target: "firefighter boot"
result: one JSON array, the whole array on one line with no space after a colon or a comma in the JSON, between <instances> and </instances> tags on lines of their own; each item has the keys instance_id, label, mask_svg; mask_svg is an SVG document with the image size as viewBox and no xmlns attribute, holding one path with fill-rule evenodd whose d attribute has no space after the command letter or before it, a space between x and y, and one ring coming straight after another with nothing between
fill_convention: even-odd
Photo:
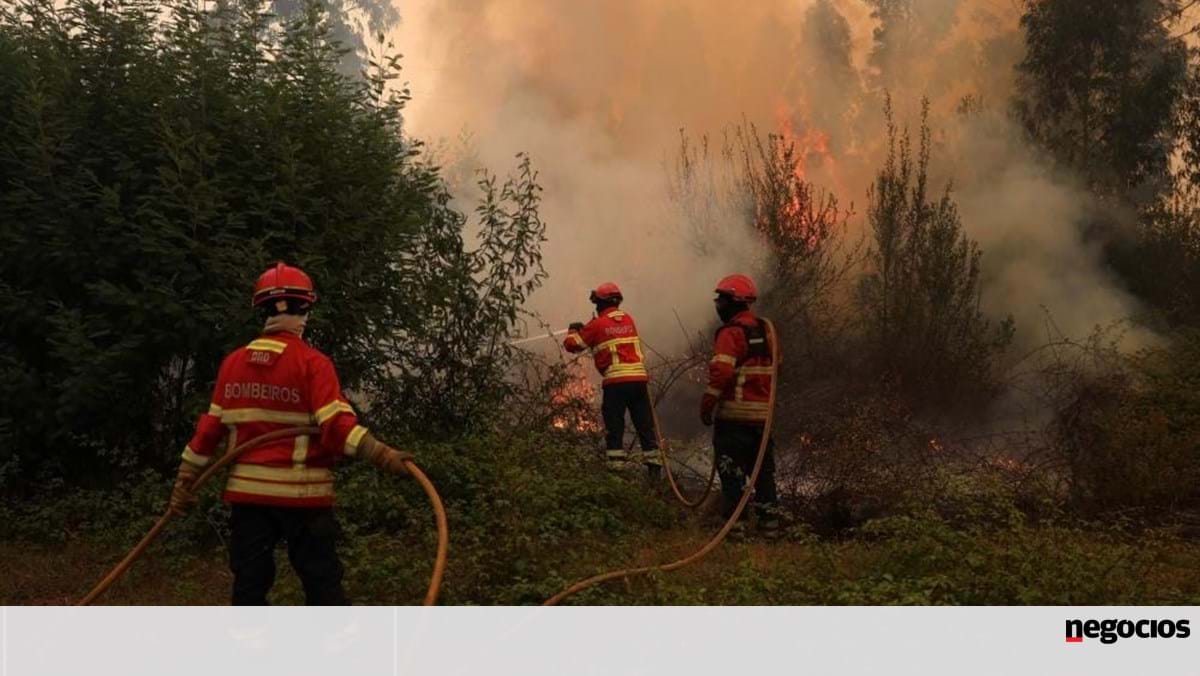
<instances>
[{"instance_id":1,"label":"firefighter boot","mask_svg":"<svg viewBox=\"0 0 1200 676\"><path fill-rule=\"evenodd\" d=\"M768 541L778 541L783 537L784 531L784 521L778 507L774 505L770 505L761 507L757 510L757 532L759 536Z\"/></svg>"},{"instance_id":2,"label":"firefighter boot","mask_svg":"<svg viewBox=\"0 0 1200 676\"><path fill-rule=\"evenodd\" d=\"M658 485L662 480L662 469L661 465L653 463L646 463L645 465L647 473L647 479L651 485Z\"/></svg>"},{"instance_id":3,"label":"firefighter boot","mask_svg":"<svg viewBox=\"0 0 1200 676\"><path fill-rule=\"evenodd\" d=\"M656 448L642 451L640 459L646 470L647 480L648 484L652 487L660 485L662 481L662 467L660 454L660 450Z\"/></svg>"},{"instance_id":4,"label":"firefighter boot","mask_svg":"<svg viewBox=\"0 0 1200 676\"><path fill-rule=\"evenodd\" d=\"M606 452L606 462L608 470L618 471L624 468L628 459L628 455L624 449L608 449Z\"/></svg>"}]
</instances>

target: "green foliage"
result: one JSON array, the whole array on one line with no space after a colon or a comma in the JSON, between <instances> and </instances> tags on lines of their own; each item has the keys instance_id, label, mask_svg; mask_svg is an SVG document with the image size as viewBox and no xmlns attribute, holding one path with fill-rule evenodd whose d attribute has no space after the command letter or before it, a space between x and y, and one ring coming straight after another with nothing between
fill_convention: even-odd
<instances>
[{"instance_id":1,"label":"green foliage","mask_svg":"<svg viewBox=\"0 0 1200 676\"><path fill-rule=\"evenodd\" d=\"M572 580L627 561L627 543L637 542L639 534L660 532L676 523L676 510L645 489L640 481L613 474L598 458L539 435L521 434L508 437L479 437L452 444L425 444L414 448L424 470L432 477L446 505L451 529L451 551L443 595L445 603L536 603L544 600ZM413 603L421 597L427 584L436 543L433 515L425 496L415 482L386 475L364 463L348 463L337 468L337 511L344 535L341 547L351 596L360 603ZM41 486L38 499L0 501L0 541L68 547L75 541L86 542L113 557L136 543L166 506L171 483L151 471L108 489L80 489L57 482ZM226 562L208 555L227 537L227 508L219 502L219 480L202 491L200 504L185 519L177 520L139 566L182 565L200 558L223 571ZM285 583L275 597L277 602L301 602L297 587ZM105 561L94 561L86 575L101 574ZM228 589L221 588L215 595L222 600ZM90 580L77 581L83 588Z\"/></svg>"},{"instance_id":2,"label":"green foliage","mask_svg":"<svg viewBox=\"0 0 1200 676\"><path fill-rule=\"evenodd\" d=\"M175 456L208 396L221 356L256 332L246 295L258 273L277 258L301 265L315 278L321 300L305 335L337 362L344 387L388 406L380 419L397 432L415 426L430 434L458 432L464 420L504 393L477 385L498 380L508 346L498 345L525 296L542 280L536 175L523 157L518 175L500 186L486 176L481 246L471 251L463 240L464 216L452 210L436 168L421 161L421 144L401 133L405 92L387 88L398 75L398 58L382 59L365 79L347 77L336 70L343 50L332 38L328 17L313 3L284 24L272 23L261 2L225 2L206 12L187 2L23 0L0 10L0 329L0 476L85 476L106 465L155 465Z\"/></svg>"},{"instance_id":3,"label":"green foliage","mask_svg":"<svg viewBox=\"0 0 1200 676\"><path fill-rule=\"evenodd\" d=\"M1126 200L1135 205L1149 204L1168 187L1168 164L1175 138L1174 115L1186 83L1187 49L1183 41L1170 35L1172 22L1179 17L1179 0L1031 0L1021 20L1026 42L1025 58L1018 66L1018 91L1013 110L1035 143L1045 149L1060 165L1076 173L1094 193L1103 198Z\"/></svg>"},{"instance_id":4,"label":"green foliage","mask_svg":"<svg viewBox=\"0 0 1200 676\"><path fill-rule=\"evenodd\" d=\"M365 376L376 396L372 406L373 417L391 430L419 432L421 439L490 430L515 392L515 385L507 377L520 351L508 344L508 336L527 298L545 279L540 250L545 230L538 212L541 189L528 157L519 154L517 174L498 186L495 177L485 174L478 180L483 199L476 210L480 225L479 245L469 252L463 248L457 230L444 232L446 238L406 254L406 260L418 261L416 275L390 294L389 304L370 315L382 331L376 337L388 360ZM399 330L389 330L388 319L397 323Z\"/></svg>"},{"instance_id":5,"label":"green foliage","mask_svg":"<svg viewBox=\"0 0 1200 676\"><path fill-rule=\"evenodd\" d=\"M562 570L568 553L585 554L595 563L597 555L639 531L670 526L672 509L634 482L608 472L598 459L536 435L469 440L454 446L431 446L418 450L423 466L436 477L453 525L452 558L447 575L447 601L463 603L533 603L547 599L566 578L579 573ZM359 522L354 505L375 502L379 494L355 490L355 503L344 506L347 521ZM417 522L428 543L426 551L432 551L432 539L428 539L432 517L419 496L412 501L421 505ZM409 556L404 563L425 574L428 565L426 558ZM415 486L406 485L403 490L414 495Z\"/></svg>"},{"instance_id":6,"label":"green foliage","mask_svg":"<svg viewBox=\"0 0 1200 676\"><path fill-rule=\"evenodd\" d=\"M61 547L77 539L119 547L131 548L150 528L166 508L172 482L153 471L147 470L129 476L117 485L100 488L83 488L67 485L60 479L38 485L39 499L0 501L0 540L47 544ZM181 555L208 549L223 542L228 533L228 507L220 501L220 491L213 485L202 491L188 518L174 522L163 538L168 554Z\"/></svg>"},{"instance_id":7,"label":"green foliage","mask_svg":"<svg viewBox=\"0 0 1200 676\"><path fill-rule=\"evenodd\" d=\"M369 69L372 53L368 45L368 37L381 36L400 22L400 12L397 4L386 0L321 0L321 7L328 13L331 38L348 47L340 62L340 70L348 75L356 76ZM304 0L272 0L270 6L273 12L284 20L292 19L308 10L309 3Z\"/></svg>"},{"instance_id":8,"label":"green foliage","mask_svg":"<svg viewBox=\"0 0 1200 676\"><path fill-rule=\"evenodd\" d=\"M1197 184L1185 188L1170 198L1146 210L1136 239L1122 252L1124 256L1118 263L1135 294L1159 312L1166 327L1200 327L1200 210L1196 201ZM1200 171L1200 155L1187 161L1187 171ZM1190 182L1200 179L1199 175L1185 179Z\"/></svg>"},{"instance_id":9,"label":"green foliage","mask_svg":"<svg viewBox=\"0 0 1200 676\"><path fill-rule=\"evenodd\" d=\"M981 251L963 232L961 220L949 189L936 202L928 198L928 166L930 158L930 133L928 125L928 101L924 103L916 158L907 131L898 138L889 98L884 110L888 125L889 153L870 191L868 217L873 236L872 248L868 256L870 271L860 282L859 295L868 328L869 353L883 375L898 379L902 387L927 402L961 403L964 397L986 400L993 393L995 356L1012 340L1011 320L995 326L982 316L979 308Z\"/></svg>"},{"instance_id":10,"label":"green foliage","mask_svg":"<svg viewBox=\"0 0 1200 676\"><path fill-rule=\"evenodd\" d=\"M701 562L684 570L595 587L572 601L590 604L1065 604L1184 603L1200 598L1193 571L1200 558L1200 549L1174 532L1075 521L1062 514L1039 520L1029 519L1020 487L1002 465L982 469L947 460L912 472L912 463L889 463L887 454L875 453L877 486L889 486L895 493L874 495L879 508L833 538L815 536L803 520L789 528L787 540L767 546L760 541L725 544ZM670 560L694 550L712 534L713 525L685 520L680 511L633 480L609 472L598 458L540 435L523 433L425 445L415 449L445 499L451 525L451 554L442 600L450 604L537 604L580 578L607 570ZM32 601L71 598L141 536L164 506L170 482L148 472L113 490L85 490L58 484L43 486L38 499L0 502L0 537L36 560L37 542L64 552L83 545L104 555L88 559L81 579L36 575L19 590L0 584L0 597ZM338 512L345 534L342 546L350 594L358 603L416 603L426 586L435 545L432 513L415 482L380 474L370 466L353 463L338 468ZM227 514L215 485L204 490L198 509L174 525L113 599L143 602L224 602L228 590L221 547ZM301 589L286 571L272 600L281 604L302 602ZM6 561L24 566L23 553ZM1181 396L1171 386L1161 396Z\"/></svg>"},{"instance_id":11,"label":"green foliage","mask_svg":"<svg viewBox=\"0 0 1200 676\"><path fill-rule=\"evenodd\" d=\"M587 597L591 603L621 603L744 605L784 604L795 605L1074 605L1144 603L1186 603L1200 592L1187 573L1198 553L1192 544L1166 532L1147 532L1136 535L1092 524L1085 526L1052 525L998 529L962 529L926 512L873 520L857 531L852 539L766 546L756 543L726 545L711 561L679 573L643 578L623 590L613 584L602 594Z\"/></svg>"},{"instance_id":12,"label":"green foliage","mask_svg":"<svg viewBox=\"0 0 1200 676\"><path fill-rule=\"evenodd\" d=\"M1056 418L1057 447L1069 469L1071 496L1076 508L1094 513L1122 512L1154 522L1168 520L1180 510L1191 510L1200 505L1196 484L1200 477L1200 347L1200 340L1194 331L1180 334L1166 348L1146 352L1130 360L1126 369L1079 380L1068 403Z\"/></svg>"}]
</instances>

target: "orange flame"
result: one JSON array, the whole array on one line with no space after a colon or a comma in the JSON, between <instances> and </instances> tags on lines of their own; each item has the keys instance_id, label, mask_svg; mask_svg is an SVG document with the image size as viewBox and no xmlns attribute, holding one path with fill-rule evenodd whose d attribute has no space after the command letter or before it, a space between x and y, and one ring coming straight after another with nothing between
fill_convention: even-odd
<instances>
[{"instance_id":1,"label":"orange flame","mask_svg":"<svg viewBox=\"0 0 1200 676\"><path fill-rule=\"evenodd\" d=\"M835 190L832 195L836 197L840 182L837 163L832 152L831 136L822 130L805 123L803 115L781 102L776 108L776 123L787 159L792 165L792 179L786 204L782 206L782 222L793 238L806 244L811 252L817 250L829 233L829 218L836 220L847 213L825 201L827 194L818 181L832 183ZM815 172L821 173L817 182L809 175Z\"/></svg>"},{"instance_id":2,"label":"orange flame","mask_svg":"<svg viewBox=\"0 0 1200 676\"><path fill-rule=\"evenodd\" d=\"M802 182L807 182L810 169L820 170L831 183L835 190L841 190L841 182L838 173L838 165L831 148L831 138L826 132L805 123L803 115L781 102L776 108L776 124L784 141L796 148L797 165L794 172L797 179Z\"/></svg>"},{"instance_id":3,"label":"orange flame","mask_svg":"<svg viewBox=\"0 0 1200 676\"><path fill-rule=\"evenodd\" d=\"M551 419L551 425L558 430L568 430L580 433L593 433L601 431L601 426L597 421L594 414L597 395L596 387L588 379L584 369L577 363L571 365L569 379L551 395L551 402L554 410L560 412Z\"/></svg>"}]
</instances>

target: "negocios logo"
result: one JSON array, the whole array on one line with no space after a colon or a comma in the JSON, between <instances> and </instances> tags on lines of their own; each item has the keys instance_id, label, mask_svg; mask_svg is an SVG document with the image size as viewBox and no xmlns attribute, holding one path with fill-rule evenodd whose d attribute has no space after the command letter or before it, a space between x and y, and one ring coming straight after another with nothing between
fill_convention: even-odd
<instances>
[{"instance_id":1,"label":"negocios logo","mask_svg":"<svg viewBox=\"0 0 1200 676\"><path fill-rule=\"evenodd\" d=\"M1089 639L1099 639L1102 644L1113 644L1122 639L1140 638L1145 639L1168 639L1172 638L1185 639L1190 636L1190 620L1150 619L1131 620L1125 619L1086 620L1067 619L1065 628L1066 642L1073 643L1083 642L1085 637Z\"/></svg>"}]
</instances>

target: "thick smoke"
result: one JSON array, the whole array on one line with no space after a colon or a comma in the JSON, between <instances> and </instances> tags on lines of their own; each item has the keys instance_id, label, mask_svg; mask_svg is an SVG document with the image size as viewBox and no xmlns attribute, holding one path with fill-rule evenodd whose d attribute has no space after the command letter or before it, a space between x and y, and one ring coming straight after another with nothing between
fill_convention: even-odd
<instances>
[{"instance_id":1,"label":"thick smoke","mask_svg":"<svg viewBox=\"0 0 1200 676\"><path fill-rule=\"evenodd\" d=\"M1020 58L1019 5L1011 0L768 0L737 4L704 0L586 0L568 3L537 0L426 0L402 5L403 27L397 37L414 97L407 120L411 132L422 138L453 137L470 130L470 160L495 169L511 166L513 153L527 150L542 173L549 241L544 251L551 281L533 300L533 308L555 327L585 316L587 289L604 280L618 281L649 342L662 350L677 346L682 338L675 314L694 332L711 321L711 284L728 271L760 272L764 251L749 237L744 213L720 212L702 247L693 246L694 229L667 198L669 168L678 149L679 133L720 135L729 125L748 122L765 131L788 130L806 152L807 177L858 208L850 227L863 230L867 189L886 149L881 98L890 90L901 123L916 127L921 96L931 100L935 145L932 165L940 185L952 177L966 228L984 249L985 311L993 316L1015 315L1019 337L1036 342L1045 306L1063 332L1074 337L1131 314L1132 306L1079 239L1077 223L1087 210L1087 199L1068 177L1052 175L1005 118L1015 65Z\"/></svg>"}]
</instances>

